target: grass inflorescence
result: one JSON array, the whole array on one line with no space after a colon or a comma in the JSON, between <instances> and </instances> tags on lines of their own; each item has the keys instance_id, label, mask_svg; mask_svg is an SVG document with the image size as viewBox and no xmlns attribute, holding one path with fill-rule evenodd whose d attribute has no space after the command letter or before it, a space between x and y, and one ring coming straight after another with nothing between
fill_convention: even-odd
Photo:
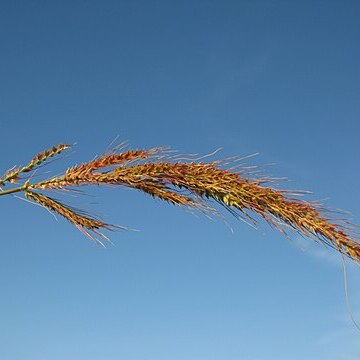
<instances>
[{"instance_id":1,"label":"grass inflorescence","mask_svg":"<svg viewBox=\"0 0 360 360\"><path fill-rule=\"evenodd\" d=\"M295 196L303 193L291 191L274 189L272 178L257 177L246 169L232 165L231 159L202 162L204 158L196 159L182 159L163 148L156 148L148 150L126 150L117 148L112 151L82 164L68 168L62 175L34 182L24 178L21 185L0 191L0 195L23 192L28 199L67 219L90 238L102 244L102 240L110 240L99 230L111 230L119 226L105 223L81 211L71 207L43 193L50 190L65 191L79 187L94 185L113 185L124 186L139 190L161 200L177 205L206 212L216 212L213 206L213 202L219 203L237 218L257 224L251 213L255 213L284 234L289 227L302 235L319 241L360 262L360 243L356 241L357 235L351 231L351 226L348 222L333 218L327 210L318 204L300 199ZM69 145L60 144L38 154L26 166L8 170L0 181L0 187L9 183L14 184L21 182L21 175L33 171L50 158L68 149Z\"/></svg>"}]
</instances>

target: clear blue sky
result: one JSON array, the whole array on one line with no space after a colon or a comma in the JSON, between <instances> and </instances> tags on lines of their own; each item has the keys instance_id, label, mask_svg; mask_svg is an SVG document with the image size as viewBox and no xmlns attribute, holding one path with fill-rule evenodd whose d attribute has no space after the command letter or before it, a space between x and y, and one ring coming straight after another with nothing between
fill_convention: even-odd
<instances>
[{"instance_id":1,"label":"clear blue sky","mask_svg":"<svg viewBox=\"0 0 360 360\"><path fill-rule=\"evenodd\" d=\"M36 152L59 142L78 143L70 156L48 168L57 173L73 163L86 160L103 151L116 135L136 147L170 146L184 153L206 154L221 146L225 149L218 156L259 154L250 164L276 164L267 169L273 175L292 179L285 187L315 191L311 199L325 199L328 206L350 210L356 223L360 223L359 121L360 117L360 4L355 1L2 1L0 7L0 104L2 172L16 164L24 164ZM210 221L128 189L91 190L96 197L81 197L70 201L103 214L108 221L136 228L141 232L119 232L112 235L114 246L104 249L90 242L63 219L57 221L44 210L9 196L1 198L0 307L0 358L8 360L98 360L108 359L145 360L319 360L350 360L360 358L360 336L350 320L346 309L340 258L331 251L307 242L300 242L294 233L291 242L264 224L258 231L229 218L234 233L221 221ZM349 265L350 299L355 317L360 320L360 269Z\"/></svg>"}]
</instances>

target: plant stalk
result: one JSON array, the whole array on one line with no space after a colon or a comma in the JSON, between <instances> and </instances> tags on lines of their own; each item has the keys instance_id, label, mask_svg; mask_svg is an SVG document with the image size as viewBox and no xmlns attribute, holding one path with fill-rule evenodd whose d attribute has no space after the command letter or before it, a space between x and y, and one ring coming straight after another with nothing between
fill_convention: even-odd
<instances>
[{"instance_id":1,"label":"plant stalk","mask_svg":"<svg viewBox=\"0 0 360 360\"><path fill-rule=\"evenodd\" d=\"M6 190L4 190L0 191L0 196L5 195L11 194L14 193L23 191L27 189L28 187L28 183L24 184L23 186L10 189Z\"/></svg>"}]
</instances>

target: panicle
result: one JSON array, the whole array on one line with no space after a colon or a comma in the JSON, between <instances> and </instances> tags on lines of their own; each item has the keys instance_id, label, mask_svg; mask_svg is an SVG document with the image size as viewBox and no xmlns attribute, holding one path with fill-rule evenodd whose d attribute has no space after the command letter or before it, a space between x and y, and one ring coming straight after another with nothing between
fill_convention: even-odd
<instances>
[{"instance_id":1,"label":"panicle","mask_svg":"<svg viewBox=\"0 0 360 360\"><path fill-rule=\"evenodd\" d=\"M302 192L275 189L270 185L275 179L254 176L249 167L240 168L233 165L229 159L206 162L193 161L183 162L177 158L164 155L161 148L147 150L130 150L119 153L115 152L103 155L89 162L69 168L63 176L51 178L34 184L28 184L26 188L26 196L66 218L86 233L102 228L107 229L111 226L98 220L84 216L55 200L33 191L55 189L64 190L69 187L91 185L114 185L130 187L141 191L161 200L177 205L207 211L216 211L212 205L212 200L220 204L233 215L244 220L250 219L254 223L258 222L250 215L253 213L264 219L273 227L285 234L289 227L304 236L312 238L332 247L360 263L360 244L356 239L357 235L350 232L349 225L331 217L325 209L320 209L319 205L292 197ZM21 169L18 173L30 171L37 165L68 147L67 145L59 145L50 151L41 153L31 161L27 167ZM13 179L17 176L9 174L8 178Z\"/></svg>"}]
</instances>

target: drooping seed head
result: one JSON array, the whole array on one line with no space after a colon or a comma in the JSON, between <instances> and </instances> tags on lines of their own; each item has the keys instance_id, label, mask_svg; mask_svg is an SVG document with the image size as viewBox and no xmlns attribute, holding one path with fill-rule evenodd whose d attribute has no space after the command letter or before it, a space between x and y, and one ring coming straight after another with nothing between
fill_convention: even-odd
<instances>
[{"instance_id":1,"label":"drooping seed head","mask_svg":"<svg viewBox=\"0 0 360 360\"><path fill-rule=\"evenodd\" d=\"M110 154L67 170L64 176L49 179L29 187L29 189L61 189L66 187L90 185L119 185L136 189L173 204L192 207L200 210L204 210L204 203L213 200L222 205L234 215L245 220L250 219L253 223L257 223L251 216L251 212L256 213L272 226L284 234L289 227L305 236L316 239L336 249L340 252L349 256L360 263L360 245L347 227L328 216L326 212L314 204L291 197L297 192L276 189L266 185L271 179L245 176L246 171L234 171L221 167L222 161L216 161L207 163L197 162L175 162L171 159L164 157L152 159L151 156L157 154L157 148L148 151L138 150L125 152L118 154ZM213 210L213 206L207 205L205 210ZM187 193L182 193L183 188Z\"/></svg>"}]
</instances>

